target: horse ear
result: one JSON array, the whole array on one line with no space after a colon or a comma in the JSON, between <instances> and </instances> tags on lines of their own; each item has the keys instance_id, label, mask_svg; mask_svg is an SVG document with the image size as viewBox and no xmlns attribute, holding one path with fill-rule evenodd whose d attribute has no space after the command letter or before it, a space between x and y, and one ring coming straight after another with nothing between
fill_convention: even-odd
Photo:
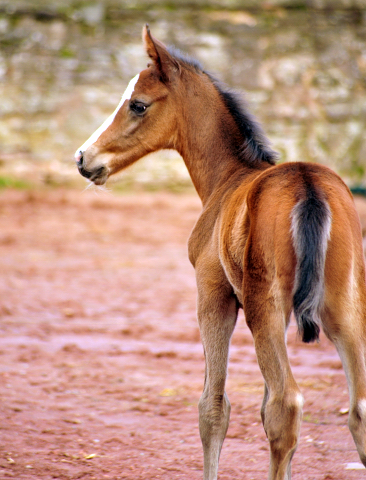
<instances>
[{"instance_id":1,"label":"horse ear","mask_svg":"<svg viewBox=\"0 0 366 480\"><path fill-rule=\"evenodd\" d=\"M166 82L170 81L174 73L180 70L180 67L178 62L168 51L165 45L161 42L156 39L151 35L150 30L148 24L146 24L143 29L142 35L146 53L151 58L155 65L161 76L162 81Z\"/></svg>"}]
</instances>

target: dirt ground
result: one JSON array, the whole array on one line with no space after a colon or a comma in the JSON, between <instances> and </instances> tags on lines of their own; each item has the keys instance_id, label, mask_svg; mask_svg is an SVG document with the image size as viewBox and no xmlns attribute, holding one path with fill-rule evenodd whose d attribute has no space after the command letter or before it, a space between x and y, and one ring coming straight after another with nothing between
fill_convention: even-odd
<instances>
[{"instance_id":1,"label":"dirt ground","mask_svg":"<svg viewBox=\"0 0 366 480\"><path fill-rule=\"evenodd\" d=\"M4 190L0 195L0 391L1 398L0 453L0 479L129 479L202 480L202 458L198 427L197 405L203 383L204 362L195 315L196 290L194 272L187 259L186 242L200 210L199 199L193 194L174 195L165 193L119 195L75 190L41 192ZM305 398L304 417L299 446L293 462L293 480L349 480L366 478L366 471L359 469L359 459L347 426L348 395L345 377L335 349L322 335L320 343L311 346L300 343L293 323L289 332L289 353L294 372ZM250 334L241 315L232 342L227 391L232 404L231 423L221 456L219 479L262 480L267 477L269 450L260 420L260 409L263 387ZM366 227L366 200L358 200L358 207Z\"/></svg>"}]
</instances>

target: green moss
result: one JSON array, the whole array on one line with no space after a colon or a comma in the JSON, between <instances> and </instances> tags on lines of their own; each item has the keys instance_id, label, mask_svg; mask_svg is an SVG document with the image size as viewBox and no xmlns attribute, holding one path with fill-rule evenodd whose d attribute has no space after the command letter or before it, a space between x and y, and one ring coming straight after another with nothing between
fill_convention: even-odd
<instances>
[{"instance_id":1,"label":"green moss","mask_svg":"<svg viewBox=\"0 0 366 480\"><path fill-rule=\"evenodd\" d=\"M353 141L349 147L346 156L348 157L349 161L347 166L343 168L345 174L351 176L355 182L360 182L365 178L366 170L362 156L361 151L363 143L363 136L359 134Z\"/></svg>"},{"instance_id":2,"label":"green moss","mask_svg":"<svg viewBox=\"0 0 366 480\"><path fill-rule=\"evenodd\" d=\"M10 188L21 189L26 189L31 188L31 185L27 182L25 180L8 177L6 177L0 176L0 189Z\"/></svg>"},{"instance_id":3,"label":"green moss","mask_svg":"<svg viewBox=\"0 0 366 480\"><path fill-rule=\"evenodd\" d=\"M73 58L75 57L75 53L73 50L66 46L64 46L64 47L60 49L59 54L60 57L63 58Z\"/></svg>"}]
</instances>

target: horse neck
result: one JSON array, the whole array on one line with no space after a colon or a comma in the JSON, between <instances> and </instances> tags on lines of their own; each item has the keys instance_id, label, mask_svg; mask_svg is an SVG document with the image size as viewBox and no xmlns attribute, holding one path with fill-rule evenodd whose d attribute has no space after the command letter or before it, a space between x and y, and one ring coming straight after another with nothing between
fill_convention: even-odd
<instances>
[{"instance_id":1,"label":"horse neck","mask_svg":"<svg viewBox=\"0 0 366 480\"><path fill-rule=\"evenodd\" d=\"M238 146L242 140L235 122L231 116L225 109L214 87L206 86L207 92L201 95L190 94L193 98L189 98L190 92L187 88L186 94L182 100L183 110L179 116L181 120L178 129L180 133L175 147L184 160L196 190L204 205L216 189L223 187L236 173L242 175L249 168L238 159L237 150Z\"/></svg>"}]
</instances>

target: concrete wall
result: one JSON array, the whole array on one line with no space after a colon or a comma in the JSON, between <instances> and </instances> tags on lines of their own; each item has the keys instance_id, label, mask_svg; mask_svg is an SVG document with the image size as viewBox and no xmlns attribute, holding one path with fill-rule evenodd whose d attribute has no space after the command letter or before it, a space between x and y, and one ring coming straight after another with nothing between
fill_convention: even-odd
<instances>
[{"instance_id":1,"label":"concrete wall","mask_svg":"<svg viewBox=\"0 0 366 480\"><path fill-rule=\"evenodd\" d=\"M168 44L172 44L201 60L205 67L231 86L246 93L246 98L252 110L264 125L265 131L284 161L302 160L319 162L335 168L351 184L366 182L366 6L365 0L263 1L236 0L151 2L144 0L75 1L71 0L41 1L0 1L0 169L7 174L48 182L62 182L76 175L72 160L73 152L115 108L129 79L145 67L146 61L141 42L141 26L148 21L154 35ZM170 152L148 158L123 176L122 183L151 183L158 186L168 182L186 183L187 177L182 161Z\"/></svg>"}]
</instances>

